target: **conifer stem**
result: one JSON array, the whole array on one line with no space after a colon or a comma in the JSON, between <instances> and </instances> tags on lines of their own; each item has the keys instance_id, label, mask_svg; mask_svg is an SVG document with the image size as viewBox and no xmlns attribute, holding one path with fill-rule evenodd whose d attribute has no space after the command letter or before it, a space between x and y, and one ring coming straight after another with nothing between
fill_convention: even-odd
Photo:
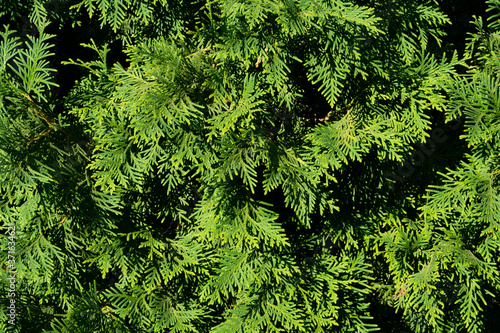
<instances>
[{"instance_id":1,"label":"conifer stem","mask_svg":"<svg viewBox=\"0 0 500 333\"><path fill-rule=\"evenodd\" d=\"M35 141L39 140L40 139L44 136L51 132L53 128L51 126L50 128L41 134L31 140L26 144L29 145Z\"/></svg>"},{"instance_id":2,"label":"conifer stem","mask_svg":"<svg viewBox=\"0 0 500 333\"><path fill-rule=\"evenodd\" d=\"M52 225L51 227L54 227L62 224L66 221L67 217L65 215L62 220L59 222Z\"/></svg>"},{"instance_id":3,"label":"conifer stem","mask_svg":"<svg viewBox=\"0 0 500 333\"><path fill-rule=\"evenodd\" d=\"M41 109L33 100L29 95L25 93L21 93L32 105L36 110L38 113L50 127L50 129L42 134L38 137L32 140L27 144L29 144L39 139L43 136L49 133L53 127L56 127L58 131L62 132L66 136L68 140L70 139L74 141L79 144L80 144L80 140L79 140L71 134L66 131L57 123L45 115Z\"/></svg>"}]
</instances>

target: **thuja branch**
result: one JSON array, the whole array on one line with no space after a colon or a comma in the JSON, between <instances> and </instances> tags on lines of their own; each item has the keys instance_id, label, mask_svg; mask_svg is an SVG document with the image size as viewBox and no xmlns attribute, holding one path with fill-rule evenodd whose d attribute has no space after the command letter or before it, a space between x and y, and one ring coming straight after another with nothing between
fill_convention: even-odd
<instances>
[{"instance_id":1,"label":"thuja branch","mask_svg":"<svg viewBox=\"0 0 500 333\"><path fill-rule=\"evenodd\" d=\"M70 139L79 144L80 144L80 140L79 140L74 136L62 128L62 126L45 115L41 109L29 95L25 93L21 93L31 104L36 110L37 112L51 128L58 128L56 129L65 135L66 135L67 139ZM46 135L50 132L50 128L49 130L43 133L29 142L28 141L28 145Z\"/></svg>"},{"instance_id":2,"label":"thuja branch","mask_svg":"<svg viewBox=\"0 0 500 333\"><path fill-rule=\"evenodd\" d=\"M53 129L51 126L49 129L39 135L28 142L27 145L29 145L34 142L40 139L44 136L45 136L50 133Z\"/></svg>"}]
</instances>

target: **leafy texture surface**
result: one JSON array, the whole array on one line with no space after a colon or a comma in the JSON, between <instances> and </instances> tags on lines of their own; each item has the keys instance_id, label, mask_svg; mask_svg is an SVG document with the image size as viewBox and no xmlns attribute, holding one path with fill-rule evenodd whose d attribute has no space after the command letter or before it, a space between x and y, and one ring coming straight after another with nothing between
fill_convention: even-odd
<instances>
[{"instance_id":1,"label":"leafy texture surface","mask_svg":"<svg viewBox=\"0 0 500 333\"><path fill-rule=\"evenodd\" d=\"M500 1L487 0L487 15L475 17L464 51L446 45L445 26L455 23L443 11L446 1L233 0L229 1L99 0L65 1L36 1L0 5L1 16L7 23L0 34L0 219L2 223L2 287L9 289L9 270L16 269L16 324L8 323L9 297L0 296L0 332L406 332L493 332L498 324L500 205L499 187L500 137ZM15 263L8 261L7 252L15 239ZM68 39L77 39L81 45L70 51ZM15 237L10 236L8 225L15 225ZM15 22L24 15L27 27Z\"/></svg>"}]
</instances>

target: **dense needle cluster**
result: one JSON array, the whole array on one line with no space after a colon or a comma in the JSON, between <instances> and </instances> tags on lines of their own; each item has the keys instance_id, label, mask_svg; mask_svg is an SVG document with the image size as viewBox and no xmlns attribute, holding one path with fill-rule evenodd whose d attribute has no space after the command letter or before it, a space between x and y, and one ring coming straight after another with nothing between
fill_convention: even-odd
<instances>
[{"instance_id":1,"label":"dense needle cluster","mask_svg":"<svg viewBox=\"0 0 500 333\"><path fill-rule=\"evenodd\" d=\"M441 9L447 1L238 0L180 1L161 0L1 1L0 18L7 23L0 32L0 156L1 286L7 291L7 225L16 225L17 322L14 328L7 321L8 296L0 294L0 332L372 332L492 332L498 323L500 284L500 0L487 0L487 15L475 17L463 51L446 43L445 27L452 23ZM69 32L83 46L71 52L64 34Z\"/></svg>"}]
</instances>

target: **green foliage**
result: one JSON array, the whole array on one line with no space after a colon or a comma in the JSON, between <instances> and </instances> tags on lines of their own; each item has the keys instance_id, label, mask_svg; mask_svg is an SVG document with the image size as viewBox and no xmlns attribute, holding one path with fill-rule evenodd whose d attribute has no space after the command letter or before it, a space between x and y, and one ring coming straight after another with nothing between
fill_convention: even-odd
<instances>
[{"instance_id":1,"label":"green foliage","mask_svg":"<svg viewBox=\"0 0 500 333\"><path fill-rule=\"evenodd\" d=\"M440 45L447 40L442 26L452 23L435 2L270 0L187 2L180 1L84 0L67 7L63 16L77 26L86 15L100 19L102 31L114 31L108 42L121 39L126 42L99 45L98 39L81 40L83 49L93 52L93 60L75 53L63 61L64 71L56 60L57 36L45 32L52 27L48 1L23 2L17 7L0 6L6 20L28 13L36 32L24 35L6 26L0 37L0 216L4 228L15 222L18 318L14 331L89 332L359 332L409 330L416 332L488 332L496 309L493 297L499 294L499 252L500 200L498 195L500 32L498 0L489 1L488 23L475 17L478 32L471 34L463 60L454 52L444 53ZM387 180L387 175L411 164L424 164L412 175ZM84 73L65 90L57 85L76 69ZM444 131L454 119L462 126L460 136ZM416 162L417 147L429 146L434 150L422 150L423 161ZM4 233L0 247L7 254L8 233ZM7 309L2 305L0 318L6 322ZM438 148L448 150L460 147L451 156Z\"/></svg>"},{"instance_id":2,"label":"green foliage","mask_svg":"<svg viewBox=\"0 0 500 333\"><path fill-rule=\"evenodd\" d=\"M483 311L491 301L492 296L498 295L500 285L498 266L500 244L498 238L500 215L498 193L498 92L500 44L494 42L498 38L499 26L495 15L491 16L486 31L480 18L476 19L476 26L481 33L473 34L468 45L468 60L473 63L464 75L455 77L448 85L449 104L446 113L447 119L464 119L464 129L462 137L470 148L470 154L465 155L461 165L442 174L441 185L431 185L426 196L426 203L420 207L421 215L417 221L403 221L391 219L392 223L396 223L397 229L392 228L379 239L383 246L379 251L383 254L392 270L398 273L393 277L399 292L395 306L402 309L416 331L433 331L440 332L457 331L478 332L485 331ZM490 1L490 10L500 9L498 1ZM412 311L419 311L421 318L416 317ZM451 290L455 294L451 299L447 292Z\"/></svg>"}]
</instances>

